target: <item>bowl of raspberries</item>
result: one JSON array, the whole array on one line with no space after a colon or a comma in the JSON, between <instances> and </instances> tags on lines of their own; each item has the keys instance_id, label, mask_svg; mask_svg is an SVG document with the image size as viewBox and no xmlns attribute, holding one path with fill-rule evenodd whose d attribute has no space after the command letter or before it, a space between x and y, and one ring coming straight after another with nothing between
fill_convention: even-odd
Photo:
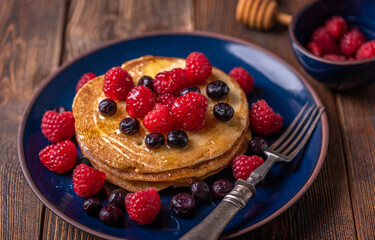
<instances>
[{"instance_id":1,"label":"bowl of raspberries","mask_svg":"<svg viewBox=\"0 0 375 240\"><path fill-rule=\"evenodd\" d=\"M369 0L336 0L326 1L320 0L307 5L295 15L292 22L289 27L289 31L290 41L294 52L298 60L305 70L308 73L317 80L332 89L345 90L365 85L366 84L375 81L375 1Z\"/></svg>"}]
</instances>

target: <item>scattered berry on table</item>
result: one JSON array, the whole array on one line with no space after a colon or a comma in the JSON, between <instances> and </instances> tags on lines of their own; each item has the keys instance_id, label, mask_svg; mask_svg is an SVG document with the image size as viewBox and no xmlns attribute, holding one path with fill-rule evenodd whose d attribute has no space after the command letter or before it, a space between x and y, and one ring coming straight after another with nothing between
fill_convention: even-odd
<instances>
[{"instance_id":1,"label":"scattered berry on table","mask_svg":"<svg viewBox=\"0 0 375 240\"><path fill-rule=\"evenodd\" d=\"M105 98L107 99L103 99L99 104L99 112L104 116L111 116L115 114L117 110L117 105L115 101L109 98Z\"/></svg>"},{"instance_id":2,"label":"scattered berry on table","mask_svg":"<svg viewBox=\"0 0 375 240\"><path fill-rule=\"evenodd\" d=\"M153 149L157 149L163 146L165 141L165 140L164 136L160 133L156 132L148 134L147 135L145 139L145 143L147 147Z\"/></svg>"},{"instance_id":3,"label":"scattered berry on table","mask_svg":"<svg viewBox=\"0 0 375 240\"><path fill-rule=\"evenodd\" d=\"M240 67L235 67L229 72L229 76L236 80L237 82L241 87L245 93L245 94L249 94L252 90L254 86L254 79L244 68Z\"/></svg>"},{"instance_id":4,"label":"scattered berry on table","mask_svg":"<svg viewBox=\"0 0 375 240\"><path fill-rule=\"evenodd\" d=\"M174 119L170 111L170 108L167 106L159 104L156 104L155 108L151 111L147 113L143 120L143 124L148 131L151 132L157 132L164 133L168 132L172 130L174 126Z\"/></svg>"},{"instance_id":5,"label":"scattered berry on table","mask_svg":"<svg viewBox=\"0 0 375 240\"><path fill-rule=\"evenodd\" d=\"M195 199L202 201L207 201L209 197L210 191L210 189L207 183L203 181L195 181L191 184L190 188L192 195Z\"/></svg>"},{"instance_id":6,"label":"scattered berry on table","mask_svg":"<svg viewBox=\"0 0 375 240\"><path fill-rule=\"evenodd\" d=\"M141 77L138 82L138 85L142 85L151 89L152 91L153 89L153 81L152 77L145 75Z\"/></svg>"},{"instance_id":7,"label":"scattered berry on table","mask_svg":"<svg viewBox=\"0 0 375 240\"><path fill-rule=\"evenodd\" d=\"M225 179L220 179L216 181L215 181L212 186L212 191L215 197L219 198L220 199L224 198L224 196L230 192L233 188L233 186L231 182Z\"/></svg>"},{"instance_id":8,"label":"scattered berry on table","mask_svg":"<svg viewBox=\"0 0 375 240\"><path fill-rule=\"evenodd\" d=\"M220 80L216 80L208 84L206 88L206 92L208 97L214 100L221 100L225 98L228 94L229 93L229 89L228 85L224 82Z\"/></svg>"},{"instance_id":9,"label":"scattered berry on table","mask_svg":"<svg viewBox=\"0 0 375 240\"><path fill-rule=\"evenodd\" d=\"M85 200L82 205L83 210L89 215L92 216L97 216L99 212L99 211L102 207L102 202L97 198L89 198Z\"/></svg>"},{"instance_id":10,"label":"scattered berry on table","mask_svg":"<svg viewBox=\"0 0 375 240\"><path fill-rule=\"evenodd\" d=\"M79 196L84 197L90 197L97 194L103 186L106 177L105 173L88 166L84 164L80 164L74 169L73 174L73 186L74 190Z\"/></svg>"},{"instance_id":11,"label":"scattered berry on table","mask_svg":"<svg viewBox=\"0 0 375 240\"><path fill-rule=\"evenodd\" d=\"M185 216L191 215L195 208L195 201L192 195L183 192L173 196L171 202L171 208L172 210L176 215L184 217Z\"/></svg>"},{"instance_id":12,"label":"scattered berry on table","mask_svg":"<svg viewBox=\"0 0 375 240\"><path fill-rule=\"evenodd\" d=\"M262 158L255 155L251 156L242 155L238 155L233 159L232 164L232 166L233 174L236 179L241 179L246 180L254 170L258 167L263 163L263 159Z\"/></svg>"},{"instance_id":13,"label":"scattered berry on table","mask_svg":"<svg viewBox=\"0 0 375 240\"><path fill-rule=\"evenodd\" d=\"M267 140L260 136L255 136L255 137L251 139L248 145L248 151L253 155L264 156L264 150L269 146Z\"/></svg>"},{"instance_id":14,"label":"scattered berry on table","mask_svg":"<svg viewBox=\"0 0 375 240\"><path fill-rule=\"evenodd\" d=\"M98 76L94 73L89 72L91 73L86 73L82 75L76 85L75 92L77 93L79 89L83 86L88 82L94 78Z\"/></svg>"},{"instance_id":15,"label":"scattered berry on table","mask_svg":"<svg viewBox=\"0 0 375 240\"><path fill-rule=\"evenodd\" d=\"M347 23L345 19L339 16L333 16L325 22L325 27L330 34L336 39L340 39L347 31Z\"/></svg>"},{"instance_id":16,"label":"scattered berry on table","mask_svg":"<svg viewBox=\"0 0 375 240\"><path fill-rule=\"evenodd\" d=\"M107 225L112 226L121 226L123 222L124 213L123 212L120 208L112 204L111 204L101 208L99 212L99 217L101 221Z\"/></svg>"},{"instance_id":17,"label":"scattered berry on table","mask_svg":"<svg viewBox=\"0 0 375 240\"><path fill-rule=\"evenodd\" d=\"M71 138L75 133L75 129L74 125L75 121L73 115L71 111L67 111L60 113L53 111L46 111L43 116L41 126L42 132L47 139L51 142L56 143L63 140L67 140Z\"/></svg>"},{"instance_id":18,"label":"scattered berry on table","mask_svg":"<svg viewBox=\"0 0 375 240\"><path fill-rule=\"evenodd\" d=\"M196 131L201 129L204 125L207 107L207 100L205 96L199 93L195 92L189 92L182 96L177 98L174 102L171 111L173 116L178 124L182 129L187 130Z\"/></svg>"},{"instance_id":19,"label":"scattered berry on table","mask_svg":"<svg viewBox=\"0 0 375 240\"><path fill-rule=\"evenodd\" d=\"M179 95L180 96L181 96L187 93L192 91L196 92L201 93L200 89L198 87L192 86L194 87L189 87L182 89Z\"/></svg>"},{"instance_id":20,"label":"scattered berry on table","mask_svg":"<svg viewBox=\"0 0 375 240\"><path fill-rule=\"evenodd\" d=\"M115 189L109 194L108 201L111 204L113 204L120 208L124 210L125 208L125 197L127 193L125 190L121 189Z\"/></svg>"},{"instance_id":21,"label":"scattered berry on table","mask_svg":"<svg viewBox=\"0 0 375 240\"><path fill-rule=\"evenodd\" d=\"M234 110L229 104L225 103L219 103L214 106L213 111L215 118L221 121L228 121L232 118L234 114Z\"/></svg>"},{"instance_id":22,"label":"scattered berry on table","mask_svg":"<svg viewBox=\"0 0 375 240\"><path fill-rule=\"evenodd\" d=\"M316 42L309 42L307 45L308 49L315 55L321 57L323 56L323 52L322 50Z\"/></svg>"},{"instance_id":23,"label":"scattered berry on table","mask_svg":"<svg viewBox=\"0 0 375 240\"><path fill-rule=\"evenodd\" d=\"M366 40L366 37L357 29L355 28L350 31L344 34L340 41L340 47L341 53L347 57L349 57L355 54L356 52L360 47Z\"/></svg>"},{"instance_id":24,"label":"scattered berry on table","mask_svg":"<svg viewBox=\"0 0 375 240\"><path fill-rule=\"evenodd\" d=\"M174 100L178 97L172 94L164 94L160 96L159 96L158 100L158 104L159 102L160 104L168 106L170 108L172 107Z\"/></svg>"},{"instance_id":25,"label":"scattered berry on table","mask_svg":"<svg viewBox=\"0 0 375 240\"><path fill-rule=\"evenodd\" d=\"M39 152L39 156L42 163L47 168L51 171L59 173L64 173L70 170L74 167L76 161L77 151L75 147L74 143L69 140L65 140L57 143L58 144L52 144L47 146Z\"/></svg>"},{"instance_id":26,"label":"scattered berry on table","mask_svg":"<svg viewBox=\"0 0 375 240\"><path fill-rule=\"evenodd\" d=\"M325 27L318 27L313 33L311 39L311 41L316 43L321 49L323 54L339 54L340 50L338 44L337 44L335 39L328 31Z\"/></svg>"},{"instance_id":27,"label":"scattered berry on table","mask_svg":"<svg viewBox=\"0 0 375 240\"><path fill-rule=\"evenodd\" d=\"M210 62L206 56L202 53L197 52L193 52L189 54L189 55L186 59L186 71L189 78L192 84L193 85L197 84L201 84L205 81L211 76L212 72L212 66Z\"/></svg>"},{"instance_id":28,"label":"scattered berry on table","mask_svg":"<svg viewBox=\"0 0 375 240\"><path fill-rule=\"evenodd\" d=\"M187 146L188 140L188 136L184 131L180 130L173 130L169 132L167 136L167 143L170 147L179 148L183 148Z\"/></svg>"},{"instance_id":29,"label":"scattered berry on table","mask_svg":"<svg viewBox=\"0 0 375 240\"><path fill-rule=\"evenodd\" d=\"M160 95L162 95L168 93L176 95L179 95L180 91L186 87L190 86L189 80L186 74L185 70L184 70L180 68L175 68L170 71L166 71L158 73L155 77L153 83L153 89Z\"/></svg>"},{"instance_id":30,"label":"scattered berry on table","mask_svg":"<svg viewBox=\"0 0 375 240\"><path fill-rule=\"evenodd\" d=\"M129 114L131 117L140 118L144 117L147 113L153 109L156 103L156 97L154 93L148 88L142 85L141 85L134 87L129 93L126 98L126 110Z\"/></svg>"},{"instance_id":31,"label":"scattered berry on table","mask_svg":"<svg viewBox=\"0 0 375 240\"><path fill-rule=\"evenodd\" d=\"M359 59L365 59L375 57L375 40L374 40L367 42L363 43L359 49L358 50L356 54L356 58Z\"/></svg>"},{"instance_id":32,"label":"scattered berry on table","mask_svg":"<svg viewBox=\"0 0 375 240\"><path fill-rule=\"evenodd\" d=\"M251 130L255 133L264 136L268 136L274 134L280 130L282 126L282 123L283 119L281 115L277 113L274 112L272 108L268 106L267 102L264 100L258 100L257 102L253 103L250 112L250 122Z\"/></svg>"},{"instance_id":33,"label":"scattered berry on table","mask_svg":"<svg viewBox=\"0 0 375 240\"><path fill-rule=\"evenodd\" d=\"M345 56L341 55L333 54L327 54L323 56L326 59L336 61L346 61L346 60Z\"/></svg>"},{"instance_id":34,"label":"scattered berry on table","mask_svg":"<svg viewBox=\"0 0 375 240\"><path fill-rule=\"evenodd\" d=\"M120 67L112 67L112 68L108 70L105 74L104 82L103 87L103 91L107 97L116 100L124 101L126 99L127 95L129 92L134 86L133 80L129 73Z\"/></svg>"},{"instance_id":35,"label":"scattered berry on table","mask_svg":"<svg viewBox=\"0 0 375 240\"><path fill-rule=\"evenodd\" d=\"M127 194L125 198L125 206L127 211L130 218L135 221L142 225L150 224L155 219L159 212L161 204L160 197L157 192L154 188L150 188L145 190L133 193Z\"/></svg>"},{"instance_id":36,"label":"scattered berry on table","mask_svg":"<svg viewBox=\"0 0 375 240\"><path fill-rule=\"evenodd\" d=\"M137 134L140 128L140 124L139 122L136 118L128 117L126 118L125 118L120 122L119 127L120 131L126 135L132 135Z\"/></svg>"},{"instance_id":37,"label":"scattered berry on table","mask_svg":"<svg viewBox=\"0 0 375 240\"><path fill-rule=\"evenodd\" d=\"M52 110L58 113L61 113L67 111L69 110L65 107L63 106L60 106L56 107Z\"/></svg>"}]
</instances>

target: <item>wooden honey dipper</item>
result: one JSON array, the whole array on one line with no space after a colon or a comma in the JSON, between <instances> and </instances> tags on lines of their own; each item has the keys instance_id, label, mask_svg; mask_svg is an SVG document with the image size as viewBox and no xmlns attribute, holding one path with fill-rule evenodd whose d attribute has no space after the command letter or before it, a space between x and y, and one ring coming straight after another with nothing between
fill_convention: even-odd
<instances>
[{"instance_id":1,"label":"wooden honey dipper","mask_svg":"<svg viewBox=\"0 0 375 240\"><path fill-rule=\"evenodd\" d=\"M277 21L287 27L292 20L292 16L288 14L282 13L277 13L278 5L275 0L239 0L237 4L236 11L236 20L243 23L251 28L262 30L270 30L274 26Z\"/></svg>"}]
</instances>

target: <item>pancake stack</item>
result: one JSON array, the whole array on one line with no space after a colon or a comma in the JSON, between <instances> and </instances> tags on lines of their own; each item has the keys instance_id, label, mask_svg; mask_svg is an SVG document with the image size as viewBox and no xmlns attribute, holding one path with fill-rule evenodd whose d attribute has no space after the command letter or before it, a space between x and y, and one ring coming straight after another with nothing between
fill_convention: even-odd
<instances>
[{"instance_id":1,"label":"pancake stack","mask_svg":"<svg viewBox=\"0 0 375 240\"><path fill-rule=\"evenodd\" d=\"M207 98L208 107L203 128L198 131L186 131L189 139L186 147L182 149L171 148L167 144L158 149L148 149L144 142L147 132L140 118L141 128L137 134L129 136L122 133L119 129L119 122L127 116L125 101L117 101L117 112L113 116L105 117L99 113L98 106L100 101L107 98L102 90L104 79L104 75L95 78L82 87L76 95L73 104L73 112L75 119L76 137L83 154L89 159L93 167L106 173L106 180L129 191L135 192L151 187L159 191L170 186L186 186L195 180L203 179L220 171L227 166L236 155L244 153L251 136L249 128L249 111L246 96L236 81L220 70L213 66L212 75L204 84L197 86ZM131 74L136 86L138 81L144 74L153 77L159 72L172 70L174 68L185 68L185 60L177 58L145 56L124 63L121 67ZM206 96L206 84L216 80L225 81L230 90L228 96L223 100L215 101ZM226 122L218 121L213 114L213 107L220 102L226 102L234 108L234 115L232 119Z\"/></svg>"}]
</instances>

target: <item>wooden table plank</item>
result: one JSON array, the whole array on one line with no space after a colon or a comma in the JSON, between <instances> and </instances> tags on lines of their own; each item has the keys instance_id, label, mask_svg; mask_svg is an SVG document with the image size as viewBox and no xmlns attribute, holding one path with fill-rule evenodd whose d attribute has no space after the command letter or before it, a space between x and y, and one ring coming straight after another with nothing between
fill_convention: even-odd
<instances>
[{"instance_id":1,"label":"wooden table plank","mask_svg":"<svg viewBox=\"0 0 375 240\"><path fill-rule=\"evenodd\" d=\"M34 239L38 238L43 217L43 205L34 194L24 178L19 164L17 150L17 138L18 126L27 102L41 81L56 69L59 63L65 1L37 0L33 1L23 0L18 1L8 0L1 1L0 16L0 122L0 193L0 239Z\"/></svg>"},{"instance_id":2,"label":"wooden table plank","mask_svg":"<svg viewBox=\"0 0 375 240\"><path fill-rule=\"evenodd\" d=\"M192 30L194 26L193 17L194 12L193 8L193 4L191 0L149 0L145 1L129 0L125 1L115 0L110 1L94 0L73 0L69 6L68 19L65 34L65 43L64 47L63 62L72 59L89 50L105 42L121 37L129 36L140 33L161 30ZM61 239L62 236L67 239L99 239L72 226L56 216L50 210L46 209L46 213L43 230L43 239Z\"/></svg>"},{"instance_id":3,"label":"wooden table plank","mask_svg":"<svg viewBox=\"0 0 375 240\"><path fill-rule=\"evenodd\" d=\"M375 239L375 180L374 176L375 170L375 97L374 93L375 89L375 84L363 88L337 94L338 109L344 142L345 150L345 155L348 171L354 215L356 223L357 234L359 239Z\"/></svg>"},{"instance_id":4,"label":"wooden table plank","mask_svg":"<svg viewBox=\"0 0 375 240\"><path fill-rule=\"evenodd\" d=\"M351 206L349 190L341 138L336 111L335 97L333 93L311 79L302 69L293 55L288 39L287 28L278 25L272 32L260 32L249 29L236 22L234 17L236 1L205 0L207 1L195 1L196 7L196 29L221 33L231 36L238 37L257 44L275 53L287 61L306 76L320 96L327 110L329 122L330 138L329 149L325 163L322 168L321 172L312 186L298 202L282 215L264 226L238 238L239 239L355 239L355 229ZM308 1L302 0L298 1L283 1L280 7L281 11L294 13Z\"/></svg>"}]
</instances>

